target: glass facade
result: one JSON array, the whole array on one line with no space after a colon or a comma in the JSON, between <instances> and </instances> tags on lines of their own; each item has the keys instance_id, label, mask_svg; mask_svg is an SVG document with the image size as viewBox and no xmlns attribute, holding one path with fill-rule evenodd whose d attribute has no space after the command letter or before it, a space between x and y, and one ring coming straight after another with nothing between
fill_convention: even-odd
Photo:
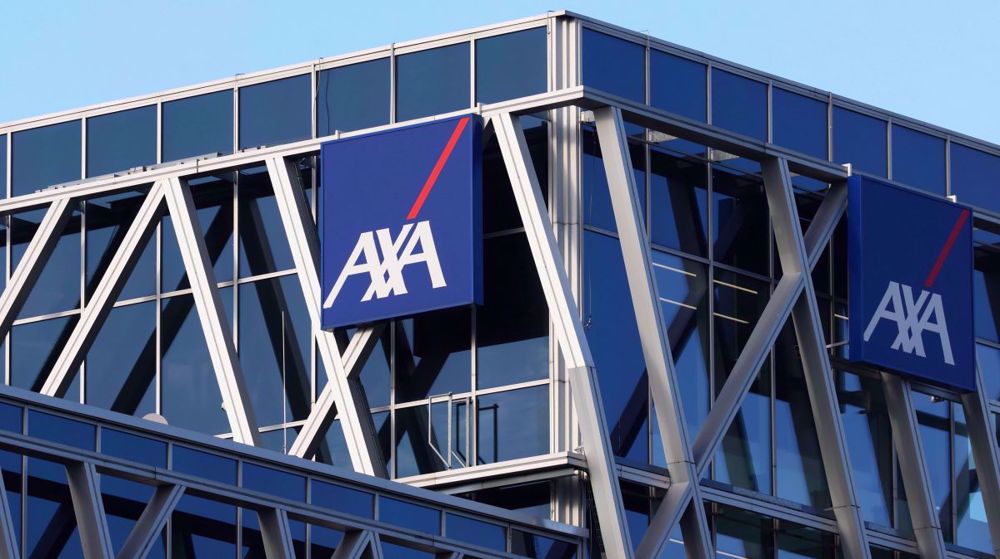
<instances>
[{"instance_id":1,"label":"glass facade","mask_svg":"<svg viewBox=\"0 0 1000 559\"><path fill-rule=\"evenodd\" d=\"M87 119L87 176L91 177L156 163L157 154L156 135L157 115L155 106L148 106L95 117Z\"/></svg>"},{"instance_id":2,"label":"glass facade","mask_svg":"<svg viewBox=\"0 0 1000 559\"><path fill-rule=\"evenodd\" d=\"M233 91L221 91L167 102L162 104L162 161L171 161L196 156L216 153L225 155L233 152Z\"/></svg>"}]
</instances>

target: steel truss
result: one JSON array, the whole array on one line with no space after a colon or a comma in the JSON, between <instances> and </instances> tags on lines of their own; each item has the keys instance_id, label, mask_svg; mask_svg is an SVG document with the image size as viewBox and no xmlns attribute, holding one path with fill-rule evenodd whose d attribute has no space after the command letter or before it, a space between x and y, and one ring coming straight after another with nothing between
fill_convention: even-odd
<instances>
[{"instance_id":1,"label":"steel truss","mask_svg":"<svg viewBox=\"0 0 1000 559\"><path fill-rule=\"evenodd\" d=\"M619 558L652 557L663 551L673 528L680 525L688 557L712 557L713 549L700 481L782 329L791 318L797 340L841 546L847 559L870 558L868 533L856 494L811 273L846 209L846 168L578 85L478 108L496 135L548 306L562 377L567 378L607 556ZM234 439L252 445L259 437L231 333L224 319L218 291L186 180L193 176L251 165L266 164L310 316L312 334L329 378L289 453L310 459L336 417L342 425L352 465L356 471L385 478L386 470L358 373L381 334L377 328L360 328L345 348L319 326L318 237L293 160L317 152L325 137L285 145L143 169L123 175L99 178L0 201L0 215L41 207L49 209L0 298L0 336L8 332L78 201L142 187L146 197L93 296L83 306L80 319L41 391L56 396L66 389L163 213L171 215ZM649 241L642 224L623 126L624 121L760 162L782 275L698 434L687 434L679 396L676 371L650 267ZM549 111L561 119L593 110L629 286L672 483L641 542L631 541L596 375L573 285L581 245L570 230L581 221L578 206L566 192L580 188L579 169L561 169L550 199L555 209L546 208L521 129L519 115ZM884 383L893 433L920 554L931 559L946 556L941 529L929 499L930 490L907 382L887 376ZM1000 463L989 409L981 391L961 396L996 554L1000 558ZM801 232L790 178L792 171L832 184L806 233ZM289 556L287 521L280 513L260 517L271 557ZM140 522L150 534L162 523L180 494L166 489ZM72 472L74 502L83 510L99 511L87 489L91 473L85 470ZM104 556L107 542L101 527L80 524L89 556ZM358 535L343 556L364 554L375 537ZM579 149L579 122L574 130L554 130L551 138L564 138ZM0 556L13 546L9 526L0 531ZM129 549L148 549L149 539L137 536L128 540ZM564 451L577 436L568 431L555 436ZM344 138L400 125L342 134ZM557 161L563 167L578 159L568 156Z\"/></svg>"}]
</instances>

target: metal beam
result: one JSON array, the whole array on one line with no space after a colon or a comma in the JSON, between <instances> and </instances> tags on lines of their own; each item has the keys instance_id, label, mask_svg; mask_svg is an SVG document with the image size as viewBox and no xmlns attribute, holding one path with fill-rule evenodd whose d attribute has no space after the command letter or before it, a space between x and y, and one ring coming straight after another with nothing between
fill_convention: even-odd
<instances>
[{"instance_id":1,"label":"metal beam","mask_svg":"<svg viewBox=\"0 0 1000 559\"><path fill-rule=\"evenodd\" d=\"M374 533L369 531L355 531L346 533L337 547L331 559L361 559L366 551L371 550L373 559L377 558L381 559L382 556L380 543Z\"/></svg>"},{"instance_id":2,"label":"metal beam","mask_svg":"<svg viewBox=\"0 0 1000 559\"><path fill-rule=\"evenodd\" d=\"M963 394L961 398L979 484L985 507L994 556L1000 558L1000 453L998 449L992 414L990 413L983 390L984 384L981 370L977 370L977 391Z\"/></svg>"},{"instance_id":3,"label":"metal beam","mask_svg":"<svg viewBox=\"0 0 1000 559\"><path fill-rule=\"evenodd\" d=\"M263 545L267 559L295 559L295 550L287 515L284 510L276 509L265 509L257 511Z\"/></svg>"},{"instance_id":4,"label":"metal beam","mask_svg":"<svg viewBox=\"0 0 1000 559\"><path fill-rule=\"evenodd\" d=\"M87 303L56 361L49 371L40 392L49 396L61 396L73 380L74 376L106 319L156 227L162 214L164 181L157 181L150 190L129 227L125 236Z\"/></svg>"},{"instance_id":5,"label":"metal beam","mask_svg":"<svg viewBox=\"0 0 1000 559\"><path fill-rule=\"evenodd\" d=\"M91 463L66 464L67 479L85 559L112 559L114 554L95 466Z\"/></svg>"},{"instance_id":6,"label":"metal beam","mask_svg":"<svg viewBox=\"0 0 1000 559\"><path fill-rule=\"evenodd\" d=\"M594 363L576 304L569 286L567 275L547 212L520 121L506 113L491 118L519 212L549 311L550 320L566 363L573 398L578 414L596 508L607 555L614 558L632 558L634 554L609 439L607 423L599 390Z\"/></svg>"},{"instance_id":7,"label":"metal beam","mask_svg":"<svg viewBox=\"0 0 1000 559\"><path fill-rule=\"evenodd\" d=\"M140 516L118 554L116 559L144 559L160 536L168 520L184 493L184 487L179 485L160 485L156 489L151 499Z\"/></svg>"},{"instance_id":8,"label":"metal beam","mask_svg":"<svg viewBox=\"0 0 1000 559\"><path fill-rule=\"evenodd\" d=\"M312 413L294 443L290 453L299 456L308 456L307 451L313 452L333 419L331 402L336 404L354 471L381 477L388 477L385 461L381 451L366 397L360 382L351 382L345 369L345 363L333 333L323 330L321 324L321 285L316 263L320 260L319 241L295 164L279 156L267 159L267 166L279 211L290 246L321 358L329 380L320 397L323 402L314 418ZM372 340L372 327L365 327L354 336ZM362 344L361 349L369 349L375 344ZM354 363L364 362L355 358Z\"/></svg>"},{"instance_id":9,"label":"metal beam","mask_svg":"<svg viewBox=\"0 0 1000 559\"><path fill-rule=\"evenodd\" d=\"M715 557L698 483L699 479L691 453L674 361L666 332L658 290L652 268L652 260L637 193L622 116L618 108L608 107L595 111L597 131L615 219L623 254L625 268L656 415L656 420L663 443L663 450L672 483L686 484L691 494L681 522L687 555L690 559ZM636 552L639 557L658 557L667 545L673 525L662 525L647 531Z\"/></svg>"},{"instance_id":10,"label":"metal beam","mask_svg":"<svg viewBox=\"0 0 1000 559\"><path fill-rule=\"evenodd\" d=\"M174 176L166 180L164 194L181 254L189 280L209 354L220 390L233 438L237 442L259 447L259 434L250 396L246 386L231 332L217 288L217 283L200 225L198 221L192 195L186 183Z\"/></svg>"},{"instance_id":11,"label":"metal beam","mask_svg":"<svg viewBox=\"0 0 1000 559\"><path fill-rule=\"evenodd\" d=\"M775 158L762 162L762 175L779 257L783 271L801 274L804 290L794 307L792 317L818 439L823 442L819 448L845 557L849 559L870 559L870 551L859 501L856 494L832 371L816 295L812 282L810 261L801 227L787 161Z\"/></svg>"}]
</instances>

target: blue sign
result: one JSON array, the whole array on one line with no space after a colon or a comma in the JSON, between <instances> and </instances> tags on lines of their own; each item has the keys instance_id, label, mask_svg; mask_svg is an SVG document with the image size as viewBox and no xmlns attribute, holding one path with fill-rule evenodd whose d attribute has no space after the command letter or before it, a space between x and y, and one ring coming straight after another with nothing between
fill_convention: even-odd
<instances>
[{"instance_id":1,"label":"blue sign","mask_svg":"<svg viewBox=\"0 0 1000 559\"><path fill-rule=\"evenodd\" d=\"M481 121L477 116L469 115L324 143L321 147L322 325L324 329L362 324L439 309L482 302L481 251Z\"/></svg>"},{"instance_id":2,"label":"blue sign","mask_svg":"<svg viewBox=\"0 0 1000 559\"><path fill-rule=\"evenodd\" d=\"M854 176L849 179L848 230L850 333L849 358L951 388L970 391L976 388L972 299L973 273L972 216L969 209L942 199L888 184L882 181Z\"/></svg>"}]
</instances>

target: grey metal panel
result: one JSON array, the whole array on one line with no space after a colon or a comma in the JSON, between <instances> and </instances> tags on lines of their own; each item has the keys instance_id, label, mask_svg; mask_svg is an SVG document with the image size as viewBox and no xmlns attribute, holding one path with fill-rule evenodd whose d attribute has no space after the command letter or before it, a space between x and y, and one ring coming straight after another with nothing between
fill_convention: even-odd
<instances>
[{"instance_id":1,"label":"grey metal panel","mask_svg":"<svg viewBox=\"0 0 1000 559\"><path fill-rule=\"evenodd\" d=\"M287 514L284 510L272 509L265 509L257 511L265 554L268 559L295 559L295 551Z\"/></svg>"},{"instance_id":2,"label":"grey metal panel","mask_svg":"<svg viewBox=\"0 0 1000 559\"><path fill-rule=\"evenodd\" d=\"M225 313L218 291L214 270L210 261L190 190L178 177L171 177L166 180L164 192L180 251L191 286L198 314L234 440L246 444L258 446L259 436L256 420L233 340L232 333L225 318Z\"/></svg>"},{"instance_id":3,"label":"grey metal panel","mask_svg":"<svg viewBox=\"0 0 1000 559\"><path fill-rule=\"evenodd\" d=\"M151 499L137 521L118 554L116 559L142 559L146 557L154 544L161 535L162 531L176 506L184 493L184 487L179 485L162 485L157 487Z\"/></svg>"},{"instance_id":4,"label":"grey metal panel","mask_svg":"<svg viewBox=\"0 0 1000 559\"><path fill-rule=\"evenodd\" d=\"M616 558L632 558L633 551L617 476L609 442L607 426L592 357L576 304L571 292L551 223L548 216L520 122L508 113L491 118L515 198L549 310L551 320L565 359L574 403L579 417L581 435L584 445L598 517L607 555Z\"/></svg>"},{"instance_id":5,"label":"grey metal panel","mask_svg":"<svg viewBox=\"0 0 1000 559\"><path fill-rule=\"evenodd\" d=\"M984 383L981 371L977 371L977 391L962 394L962 403L976 467L976 471L985 507L994 556L1000 559L1000 449L998 449L993 417L989 411L983 389Z\"/></svg>"},{"instance_id":6,"label":"grey metal panel","mask_svg":"<svg viewBox=\"0 0 1000 559\"><path fill-rule=\"evenodd\" d=\"M302 457L311 456L333 419L333 403L340 417L347 446L354 469L360 472L381 477L388 477L385 461L378 443L377 435L361 383L349 379L341 353L333 333L324 331L321 326L321 288L317 265L319 258L319 242L295 164L280 157L267 159L267 167L286 234L288 238L306 304L310 314L312 329L328 380L312 413L293 444L290 453ZM355 333L355 337L363 341L360 353L352 353L354 367L368 356L363 349L370 351L378 337L372 337L372 327L366 327Z\"/></svg>"},{"instance_id":7,"label":"grey metal panel","mask_svg":"<svg viewBox=\"0 0 1000 559\"><path fill-rule=\"evenodd\" d=\"M114 555L95 467L93 463L74 463L66 465L67 479L81 541L84 557L88 559L112 559Z\"/></svg>"},{"instance_id":8,"label":"grey metal panel","mask_svg":"<svg viewBox=\"0 0 1000 559\"><path fill-rule=\"evenodd\" d=\"M792 317L818 438L825 443L820 445L820 452L845 555L849 558L865 559L871 556L859 503L856 493L835 389L833 385L833 376L814 287L812 283L810 262L798 215L789 169L786 160L775 158L762 162L762 174L779 256L783 270L802 274L804 290L794 307Z\"/></svg>"},{"instance_id":9,"label":"grey metal panel","mask_svg":"<svg viewBox=\"0 0 1000 559\"><path fill-rule=\"evenodd\" d=\"M698 483L699 478L691 454L674 362L664 325L658 290L652 270L651 256L628 150L627 139L620 111L616 108L608 107L595 111L596 125L627 277L656 414L656 420L662 437L664 454L672 482L690 492L691 501L684 514L687 519L681 523L688 558L707 558L715 556ZM666 524L647 531L636 552L639 557L658 557L668 543L673 524Z\"/></svg>"}]
</instances>

